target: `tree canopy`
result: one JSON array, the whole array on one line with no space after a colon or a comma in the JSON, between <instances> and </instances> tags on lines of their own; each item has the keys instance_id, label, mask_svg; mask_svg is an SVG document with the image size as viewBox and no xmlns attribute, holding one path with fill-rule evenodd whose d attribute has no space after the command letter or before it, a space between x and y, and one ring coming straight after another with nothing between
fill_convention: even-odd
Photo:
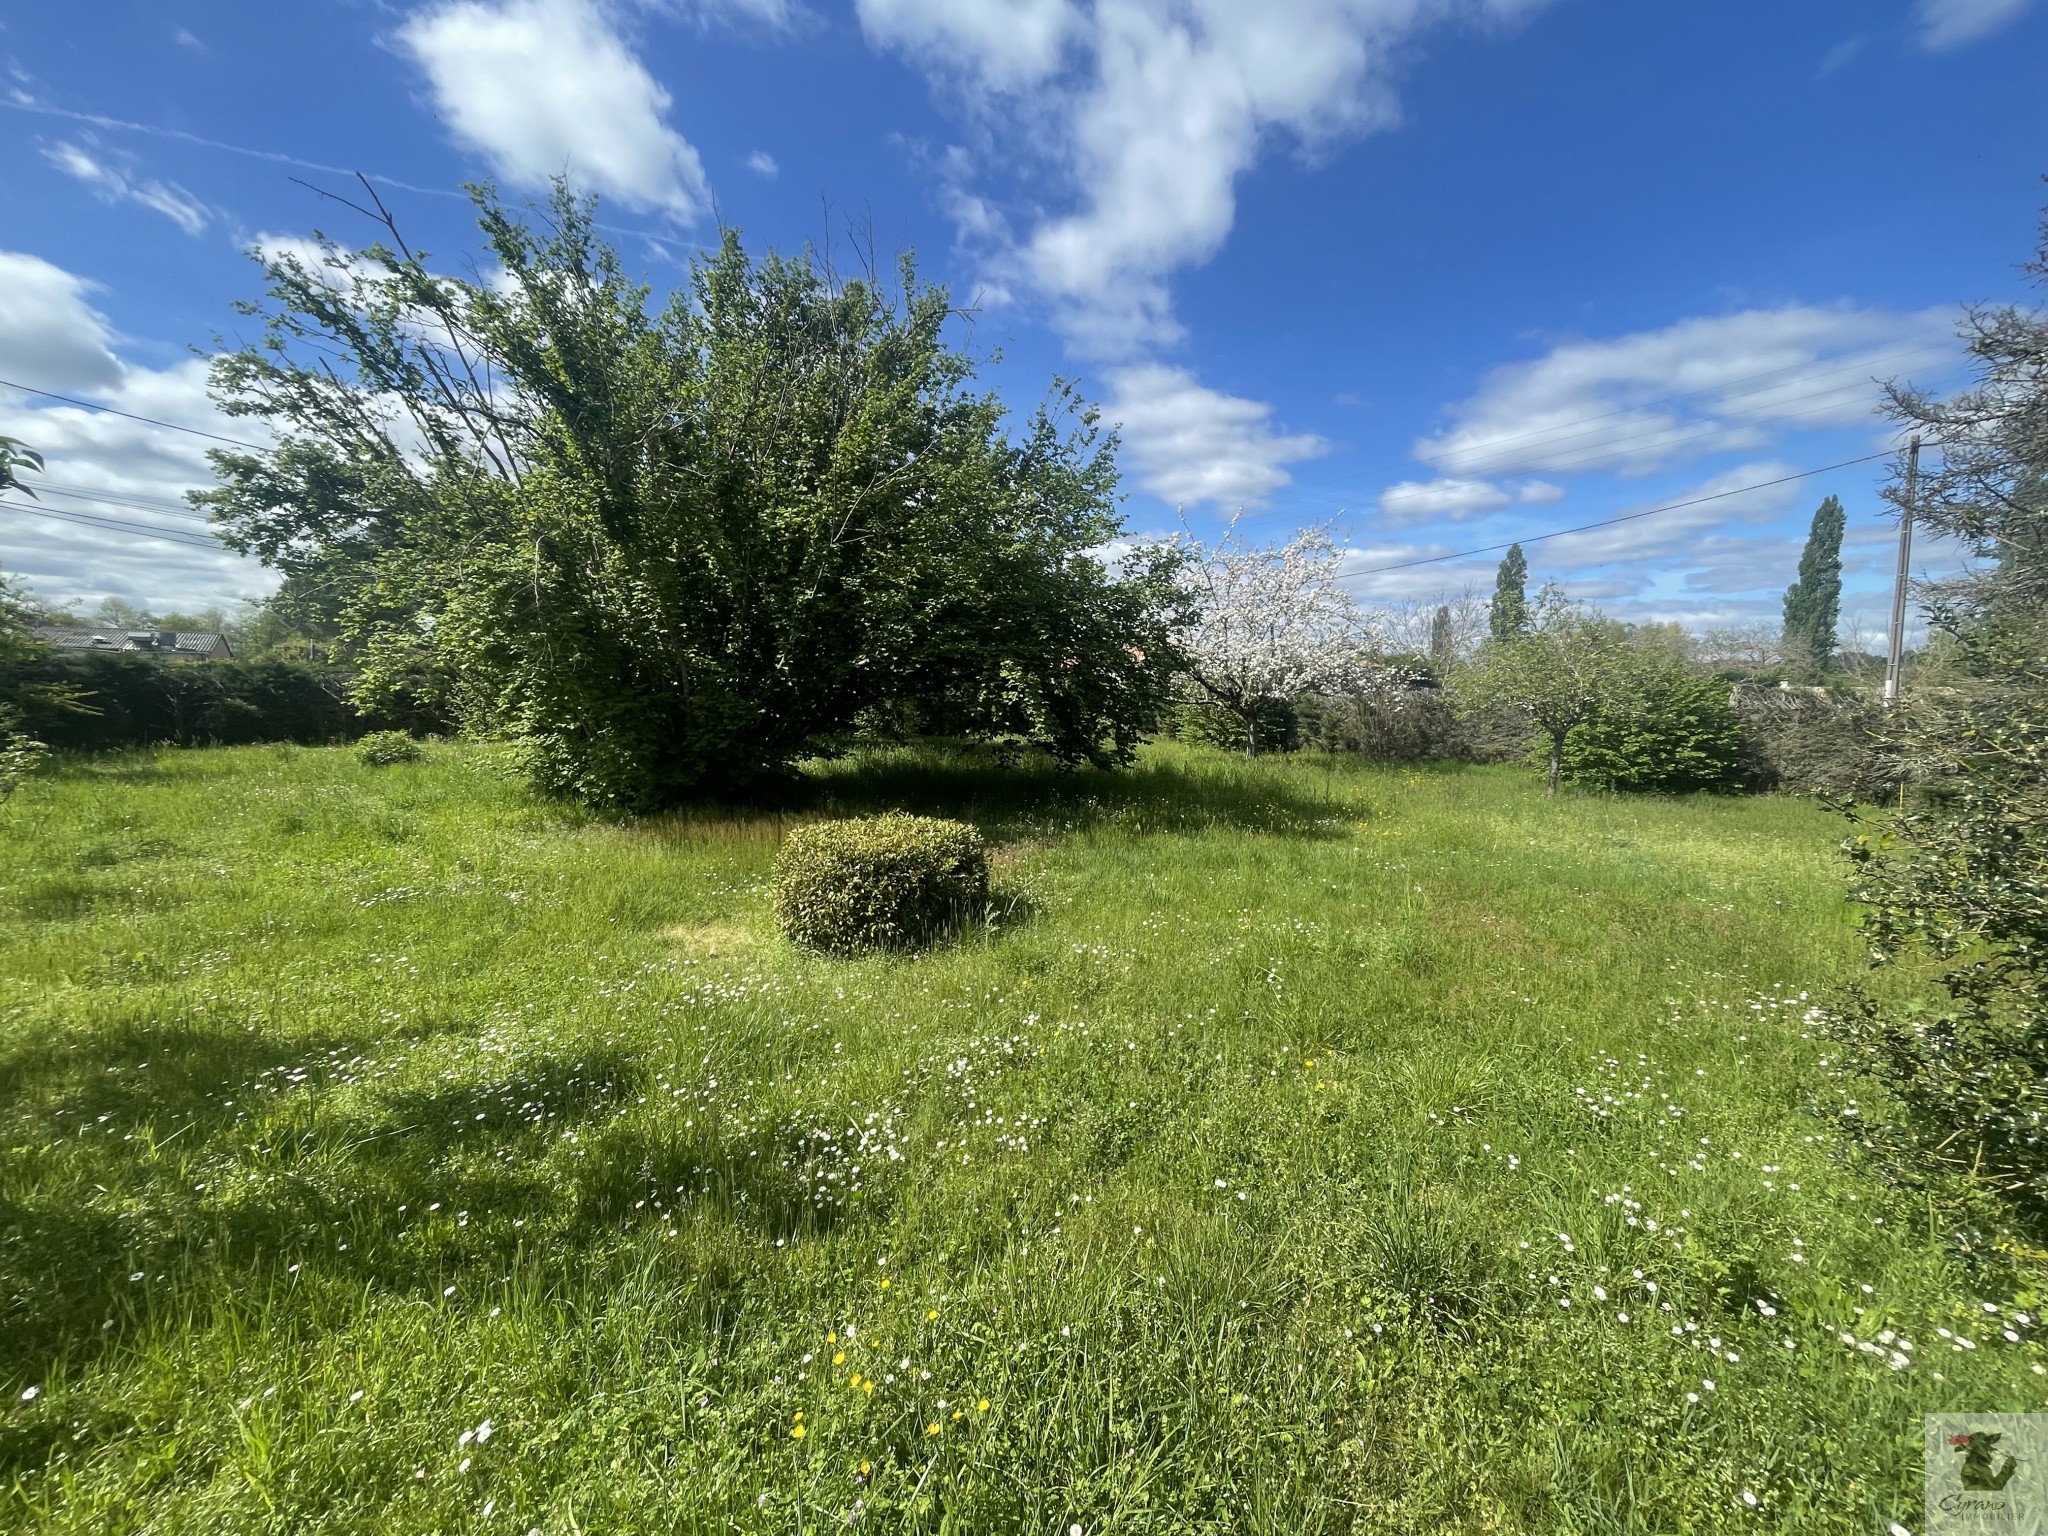
<instances>
[{"instance_id":1,"label":"tree canopy","mask_svg":"<svg viewBox=\"0 0 2048 1536\"><path fill-rule=\"evenodd\" d=\"M1830 494L1816 510L1799 564L1797 580L1787 589L1783 602L1784 645L1787 655L1824 672L1831 666L1836 649L1842 582L1841 548L1847 521L1839 499Z\"/></svg>"},{"instance_id":2,"label":"tree canopy","mask_svg":"<svg viewBox=\"0 0 2048 1536\"><path fill-rule=\"evenodd\" d=\"M512 736L538 784L597 805L643 810L770 775L876 709L919 712L957 729L1018 735L1070 762L1118 763L1129 756L1167 688L1181 603L1170 550L1141 550L1114 573L1095 555L1120 533L1114 439L1064 383L1014 433L997 397L973 391L974 360L948 342L949 298L903 263L896 295L871 276L842 282L807 258L751 258L734 232L695 265L687 289L657 310L596 232L591 206L561 187L538 219L511 213L486 189L475 194L491 279L442 276L375 204L384 240L357 252L324 240L320 259L260 254L268 279L261 341L216 361L212 388L226 412L266 419L278 437L269 453L216 452L217 488L201 495L230 543L275 565L301 600L315 600L360 656L365 700L434 693L469 727Z\"/></svg>"},{"instance_id":3,"label":"tree canopy","mask_svg":"<svg viewBox=\"0 0 2048 1536\"><path fill-rule=\"evenodd\" d=\"M1506 641L1527 631L1531 622L1531 613L1527 595L1528 566L1521 545L1517 543L1511 545L1499 566L1489 616L1490 635L1496 641Z\"/></svg>"},{"instance_id":4,"label":"tree canopy","mask_svg":"<svg viewBox=\"0 0 2048 1536\"><path fill-rule=\"evenodd\" d=\"M2048 1217L2048 842L2048 421L2048 311L2001 307L1970 311L1963 331L1977 372L1974 385L1945 400L1903 387L1890 393L1894 418L1924 438L1926 450L1914 514L1926 527L1960 541L1978 560L1972 569L1926 589L1928 618L1957 660L1942 688L1907 696L1891 743L1918 785L1898 812L1852 843L1874 959L1886 963L1916 950L1936 960L1948 1007L1908 1013L1867 1003L1849 1030L1867 1062L1886 1078L1921 1130L1917 1152L2026 1199L2037 1217ZM2048 224L2030 271L2036 282L2048 282ZM1887 495L1903 501L1897 480Z\"/></svg>"}]
</instances>

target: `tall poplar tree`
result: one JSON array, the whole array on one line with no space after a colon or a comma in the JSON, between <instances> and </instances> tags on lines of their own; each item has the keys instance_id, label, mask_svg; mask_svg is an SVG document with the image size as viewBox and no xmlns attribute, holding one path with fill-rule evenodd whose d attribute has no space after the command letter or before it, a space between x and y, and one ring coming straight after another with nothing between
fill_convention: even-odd
<instances>
[{"instance_id":1,"label":"tall poplar tree","mask_svg":"<svg viewBox=\"0 0 2048 1536\"><path fill-rule=\"evenodd\" d=\"M1528 570L1525 554L1518 542L1510 546L1499 567L1490 612L1490 634L1495 641L1507 641L1526 633L1530 626L1530 615L1526 589Z\"/></svg>"},{"instance_id":2,"label":"tall poplar tree","mask_svg":"<svg viewBox=\"0 0 2048 1536\"><path fill-rule=\"evenodd\" d=\"M1827 670L1835 655L1841 591L1841 549L1845 528L1845 513L1839 500L1830 494L1815 513L1799 565L1799 578L1785 592L1783 612L1784 641L1788 659L1809 660L1817 670Z\"/></svg>"}]
</instances>

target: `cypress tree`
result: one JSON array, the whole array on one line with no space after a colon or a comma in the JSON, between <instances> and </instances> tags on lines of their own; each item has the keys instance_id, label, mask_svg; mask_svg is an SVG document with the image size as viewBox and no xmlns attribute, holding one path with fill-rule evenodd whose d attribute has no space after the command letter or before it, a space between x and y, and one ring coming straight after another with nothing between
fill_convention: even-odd
<instances>
[{"instance_id":1,"label":"cypress tree","mask_svg":"<svg viewBox=\"0 0 2048 1536\"><path fill-rule=\"evenodd\" d=\"M1433 616L1430 639L1430 660L1434 669L1441 675L1452 661L1452 622L1449 606L1439 606Z\"/></svg>"},{"instance_id":2,"label":"cypress tree","mask_svg":"<svg viewBox=\"0 0 2048 1536\"><path fill-rule=\"evenodd\" d=\"M1519 542L1509 548L1498 569L1496 588L1490 607L1490 632L1495 641L1507 641L1526 633L1530 625L1526 588L1528 569L1525 556Z\"/></svg>"},{"instance_id":3,"label":"cypress tree","mask_svg":"<svg viewBox=\"0 0 2048 1536\"><path fill-rule=\"evenodd\" d=\"M1830 494L1815 512L1799 565L1799 578L1785 592L1783 611L1784 640L1788 659L1808 661L1819 671L1830 667L1835 652L1841 590L1841 549L1846 520L1840 500Z\"/></svg>"}]
</instances>

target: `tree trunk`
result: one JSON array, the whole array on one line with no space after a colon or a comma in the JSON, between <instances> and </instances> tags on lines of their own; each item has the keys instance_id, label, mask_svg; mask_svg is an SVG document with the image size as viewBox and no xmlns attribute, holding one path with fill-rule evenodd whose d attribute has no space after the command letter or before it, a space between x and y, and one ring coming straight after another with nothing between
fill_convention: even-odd
<instances>
[{"instance_id":1,"label":"tree trunk","mask_svg":"<svg viewBox=\"0 0 2048 1536\"><path fill-rule=\"evenodd\" d=\"M1552 735L1548 763L1548 772L1547 795L1553 797L1557 794L1561 765L1562 736Z\"/></svg>"},{"instance_id":2,"label":"tree trunk","mask_svg":"<svg viewBox=\"0 0 2048 1536\"><path fill-rule=\"evenodd\" d=\"M1245 717L1246 735L1246 758L1255 758L1257 754L1257 742L1256 738L1257 724L1256 712L1254 711Z\"/></svg>"}]
</instances>

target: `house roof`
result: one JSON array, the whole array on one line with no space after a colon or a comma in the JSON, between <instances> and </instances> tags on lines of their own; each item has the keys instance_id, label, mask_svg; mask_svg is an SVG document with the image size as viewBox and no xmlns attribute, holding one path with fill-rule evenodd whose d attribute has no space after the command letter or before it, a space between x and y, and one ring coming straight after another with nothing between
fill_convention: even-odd
<instances>
[{"instance_id":1,"label":"house roof","mask_svg":"<svg viewBox=\"0 0 2048 1536\"><path fill-rule=\"evenodd\" d=\"M191 657L232 656L232 647L224 635L216 632L165 631L98 626L88 627L42 625L34 628L35 639L58 650L165 654Z\"/></svg>"}]
</instances>

